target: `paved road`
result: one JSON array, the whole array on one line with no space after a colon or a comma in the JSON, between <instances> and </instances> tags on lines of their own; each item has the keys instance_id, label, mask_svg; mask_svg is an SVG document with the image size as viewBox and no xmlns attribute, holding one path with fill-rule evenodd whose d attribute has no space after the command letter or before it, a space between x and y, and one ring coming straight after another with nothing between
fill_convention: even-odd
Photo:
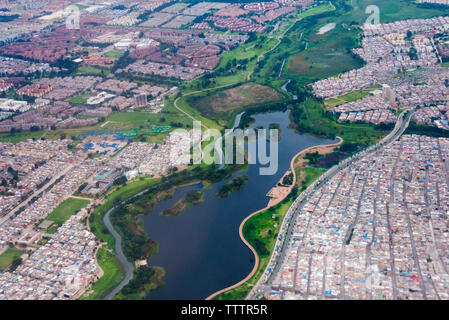
<instances>
[{"instance_id":1,"label":"paved road","mask_svg":"<svg viewBox=\"0 0 449 320\"><path fill-rule=\"evenodd\" d=\"M134 270L134 266L126 257L123 252L122 247L122 238L114 228L110 220L110 216L111 212L115 210L118 206L143 194L150 190L150 188L148 188L123 201L118 205L115 206L108 210L103 219L106 227L115 239L115 252L117 256L125 271L125 278L121 281L119 285L112 290L104 299L107 300L111 300L123 287L127 285L132 278Z\"/></svg>"},{"instance_id":2,"label":"paved road","mask_svg":"<svg viewBox=\"0 0 449 320\"><path fill-rule=\"evenodd\" d=\"M319 178L312 183L295 201L289 209L283 221L280 229L279 236L276 242L272 255L264 273L247 297L247 299L254 299L263 292L265 286L270 285L279 269L285 257L286 253L283 246L292 242L294 222L297 219L302 207L306 202L307 198L331 179L342 170L346 168L353 163L366 156L373 153L397 140L404 132L408 126L414 110L414 108L403 113L399 116L394 129L377 144L345 160L328 170ZM278 255L276 252L282 252ZM268 271L270 268L271 272Z\"/></svg>"},{"instance_id":3,"label":"paved road","mask_svg":"<svg viewBox=\"0 0 449 320\"><path fill-rule=\"evenodd\" d=\"M0 218L0 226L3 224L11 217L22 207L28 204L28 201L39 195L42 192L58 179L64 175L71 170L75 166L73 165L68 167L55 176L43 186L37 190L35 191L28 197L7 214L4 216Z\"/></svg>"},{"instance_id":4,"label":"paved road","mask_svg":"<svg viewBox=\"0 0 449 320\"><path fill-rule=\"evenodd\" d=\"M298 99L297 95L296 95L292 93L287 90L287 86L291 81L291 79L288 79L281 88L281 89L287 93L291 96L293 100L297 100Z\"/></svg>"},{"instance_id":5,"label":"paved road","mask_svg":"<svg viewBox=\"0 0 449 320\"><path fill-rule=\"evenodd\" d=\"M125 272L125 277L120 284L111 291L105 298L105 300L110 300L125 286L129 283L133 276L134 267L132 263L128 261L123 253L122 248L122 239L120 235L116 231L113 227L110 221L110 213L117 207L113 207L105 214L104 218L104 222L106 227L113 236L115 240L115 249L117 257L124 268Z\"/></svg>"}]
</instances>

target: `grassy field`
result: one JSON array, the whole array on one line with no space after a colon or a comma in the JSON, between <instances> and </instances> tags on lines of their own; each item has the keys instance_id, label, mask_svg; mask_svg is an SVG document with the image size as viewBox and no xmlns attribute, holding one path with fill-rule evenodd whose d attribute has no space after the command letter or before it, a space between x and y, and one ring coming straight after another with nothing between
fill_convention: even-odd
<instances>
[{"instance_id":1,"label":"grassy field","mask_svg":"<svg viewBox=\"0 0 449 320\"><path fill-rule=\"evenodd\" d=\"M104 248L100 248L97 254L98 263L105 274L97 281L93 285L88 291L85 295L80 297L81 300L98 300L102 299L115 287L120 283L123 278L125 274L123 267L115 255L108 250Z\"/></svg>"},{"instance_id":2,"label":"grassy field","mask_svg":"<svg viewBox=\"0 0 449 320\"><path fill-rule=\"evenodd\" d=\"M223 75L219 74L215 77L215 87L234 84L247 81L250 74L252 74L257 64L257 57L274 47L278 41L274 38L268 38L263 35L259 35L256 40L247 44L241 46L231 51L223 53L219 64L215 70L225 69L228 63L234 59L239 63L243 64L245 68L241 69L231 68L228 73ZM197 84L192 83L192 87ZM243 59L245 63L241 62Z\"/></svg>"},{"instance_id":3,"label":"grassy field","mask_svg":"<svg viewBox=\"0 0 449 320\"><path fill-rule=\"evenodd\" d=\"M356 90L340 96L332 98L327 99L324 103L327 109L330 109L345 103L352 102L363 98L367 96L373 91L377 89L380 89L381 87L380 85L376 85L369 88L362 90Z\"/></svg>"},{"instance_id":4,"label":"grassy field","mask_svg":"<svg viewBox=\"0 0 449 320\"><path fill-rule=\"evenodd\" d=\"M108 70L106 70L89 66L79 66L78 69L77 74L80 75L95 75L99 76L104 75L102 76L106 76L111 72Z\"/></svg>"},{"instance_id":5,"label":"grassy field","mask_svg":"<svg viewBox=\"0 0 449 320\"><path fill-rule=\"evenodd\" d=\"M352 54L351 49L359 46L359 34L356 28L347 29L338 24L336 28L322 35L316 34L316 30L309 36L304 47L307 46L307 49L291 57L288 61L287 74L291 77L300 76L312 81L351 70L363 66L363 62ZM323 26L320 23L319 27Z\"/></svg>"},{"instance_id":6,"label":"grassy field","mask_svg":"<svg viewBox=\"0 0 449 320\"><path fill-rule=\"evenodd\" d=\"M304 179L301 186L304 190L312 183L322 175L326 170L324 169L318 168L306 167L301 169L300 169L304 174Z\"/></svg>"},{"instance_id":7,"label":"grassy field","mask_svg":"<svg viewBox=\"0 0 449 320\"><path fill-rule=\"evenodd\" d=\"M55 222L56 224L61 225L66 221L74 214L76 213L88 204L89 204L89 200L74 198L68 198L62 203L46 217L46 220L50 220Z\"/></svg>"},{"instance_id":8,"label":"grassy field","mask_svg":"<svg viewBox=\"0 0 449 320\"><path fill-rule=\"evenodd\" d=\"M380 23L386 23L399 20L408 19L420 19L429 18L440 15L449 15L449 10L421 8L416 7L413 0L397 0L393 1L389 0L376 0L374 4L372 0L353 0L353 10L349 14L345 16L346 21L355 21L358 23L363 23L369 15L364 12L366 7L373 4L379 7L380 13ZM349 4L352 1L345 1Z\"/></svg>"},{"instance_id":9,"label":"grassy field","mask_svg":"<svg viewBox=\"0 0 449 320\"><path fill-rule=\"evenodd\" d=\"M14 260L14 259L19 257L21 256L23 252L14 248L8 248L5 252L0 255L0 271L4 271L7 270Z\"/></svg>"},{"instance_id":10,"label":"grassy field","mask_svg":"<svg viewBox=\"0 0 449 320\"><path fill-rule=\"evenodd\" d=\"M38 139L43 138L55 140L64 136L67 138L74 138L80 136L83 131L90 131L124 129L140 128L140 126L147 130L151 126L170 125L171 122L181 123L186 128L192 125L192 120L181 113L173 107L173 103L168 101L166 106L162 112L157 114L145 112L112 112L105 120L105 121L89 127L64 129L33 131L25 131L17 132L12 135L9 133L0 133L0 142L10 142L15 143L29 139ZM168 134L159 134L154 136L145 136L147 142L160 143ZM139 132L138 136L134 137L137 142L143 137ZM81 97L77 96L78 102L81 103ZM211 120L203 119L206 122Z\"/></svg>"},{"instance_id":11,"label":"grassy field","mask_svg":"<svg viewBox=\"0 0 449 320\"><path fill-rule=\"evenodd\" d=\"M201 122L201 123L209 128L217 129L219 130L223 129L223 125L219 123L220 122L213 119L208 118L201 114L200 111L195 108L191 106L187 103L186 99L187 99L191 96L187 96L182 98L178 100L177 104L181 109L189 114L196 119L196 120ZM187 118L191 125L193 120L189 118ZM182 117L186 117L186 115L182 115Z\"/></svg>"},{"instance_id":12,"label":"grassy field","mask_svg":"<svg viewBox=\"0 0 449 320\"><path fill-rule=\"evenodd\" d=\"M198 110L207 117L215 118L219 113L227 113L272 102L277 102L283 100L284 96L272 88L255 83L248 83L231 88L217 91L208 95L191 96L187 98L187 103Z\"/></svg>"},{"instance_id":13,"label":"grassy field","mask_svg":"<svg viewBox=\"0 0 449 320\"><path fill-rule=\"evenodd\" d=\"M113 58L119 58L123 56L125 54L122 52L114 50L110 50L105 53L105 57L106 56Z\"/></svg>"},{"instance_id":14,"label":"grassy field","mask_svg":"<svg viewBox=\"0 0 449 320\"><path fill-rule=\"evenodd\" d=\"M91 95L87 93L81 93L68 99L68 103L69 102L73 104L86 104L87 100L91 97Z\"/></svg>"}]
</instances>

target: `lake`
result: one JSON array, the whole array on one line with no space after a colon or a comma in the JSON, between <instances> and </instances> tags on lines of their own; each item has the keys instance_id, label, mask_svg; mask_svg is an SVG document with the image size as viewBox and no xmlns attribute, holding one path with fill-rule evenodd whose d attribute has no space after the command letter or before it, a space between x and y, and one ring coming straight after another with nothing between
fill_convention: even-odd
<instances>
[{"instance_id":1,"label":"lake","mask_svg":"<svg viewBox=\"0 0 449 320\"><path fill-rule=\"evenodd\" d=\"M324 139L305 134L301 135L288 128L290 111L254 115L256 120L250 127L267 127L272 123L280 124L281 136L279 143L279 169L275 175L267 176L259 175L259 164L249 165L246 172L237 172L230 178L213 185L210 189L204 189L201 183L179 188L171 199L162 201L155 205L154 211L142 218L145 229L151 239L159 243L159 252L148 260L149 265L161 266L166 270L165 285L162 289L150 293L145 299L204 299L214 292L236 283L246 277L254 266L253 255L240 239L238 231L242 220L251 213L266 206L269 200L266 194L281 178L290 165L291 158L300 151L314 145L334 143L338 140ZM200 190L204 192L204 202L187 209L177 217L160 216L160 212L169 208L190 190ZM249 178L248 182L241 190L233 192L227 199L214 196L221 186L233 177L246 174Z\"/></svg>"}]
</instances>

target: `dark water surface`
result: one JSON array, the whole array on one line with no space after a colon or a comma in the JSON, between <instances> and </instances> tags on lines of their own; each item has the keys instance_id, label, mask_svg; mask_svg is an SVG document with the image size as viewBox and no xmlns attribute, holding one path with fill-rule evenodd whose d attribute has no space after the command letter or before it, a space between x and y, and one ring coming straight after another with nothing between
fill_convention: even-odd
<instances>
[{"instance_id":1,"label":"dark water surface","mask_svg":"<svg viewBox=\"0 0 449 320\"><path fill-rule=\"evenodd\" d=\"M279 143L279 167L276 175L266 176L259 175L259 164L249 165L247 172L237 172L233 176L245 175L249 177L248 183L240 190L232 193L225 199L214 196L220 187L231 178L213 185L210 189L204 189L201 183L180 188L175 193L172 199L159 202L152 213L143 217L144 227L150 238L159 243L159 253L148 260L149 264L163 267L166 271L165 287L149 294L146 299L203 299L215 292L239 281L248 275L253 266L253 254L240 240L238 232L241 221L251 213L266 206L269 199L266 194L278 182L290 165L291 158L300 151L311 146L336 142L307 135L300 135L287 128L289 121L289 111L254 115L256 120L252 127L267 127L272 123L279 123L281 131L281 139ZM161 211L170 207L190 190L200 190L204 192L204 201L186 210L178 217L164 217L159 215Z\"/></svg>"}]
</instances>

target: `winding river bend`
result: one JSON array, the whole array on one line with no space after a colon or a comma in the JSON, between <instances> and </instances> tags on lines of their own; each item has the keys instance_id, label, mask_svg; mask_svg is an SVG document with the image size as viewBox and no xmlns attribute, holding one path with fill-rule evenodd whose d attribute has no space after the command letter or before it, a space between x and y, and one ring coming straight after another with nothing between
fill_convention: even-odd
<instances>
[{"instance_id":1,"label":"winding river bend","mask_svg":"<svg viewBox=\"0 0 449 320\"><path fill-rule=\"evenodd\" d=\"M300 151L314 145L329 144L337 141L319 138L309 135L300 135L288 128L289 120L289 111L254 115L256 121L252 124L252 128L261 127L268 128L271 123L280 124L281 136L279 147L278 172L271 176L259 176L259 164L248 166L247 172L237 172L233 176L247 175L249 179L247 184L240 190L233 193L227 198L219 198L215 194L230 178L214 185L209 189L204 189L201 183L179 188L171 199L159 202L152 213L143 217L144 227L150 238L159 243L159 253L148 260L148 264L163 267L166 271L163 288L149 294L146 299L204 299L212 293L240 281L252 270L254 264L252 252L240 240L238 231L241 221L251 213L266 206L269 199L266 194L280 179L290 165L291 158ZM162 211L169 208L190 190L200 190L204 192L204 201L186 210L177 217L159 216Z\"/></svg>"}]
</instances>

